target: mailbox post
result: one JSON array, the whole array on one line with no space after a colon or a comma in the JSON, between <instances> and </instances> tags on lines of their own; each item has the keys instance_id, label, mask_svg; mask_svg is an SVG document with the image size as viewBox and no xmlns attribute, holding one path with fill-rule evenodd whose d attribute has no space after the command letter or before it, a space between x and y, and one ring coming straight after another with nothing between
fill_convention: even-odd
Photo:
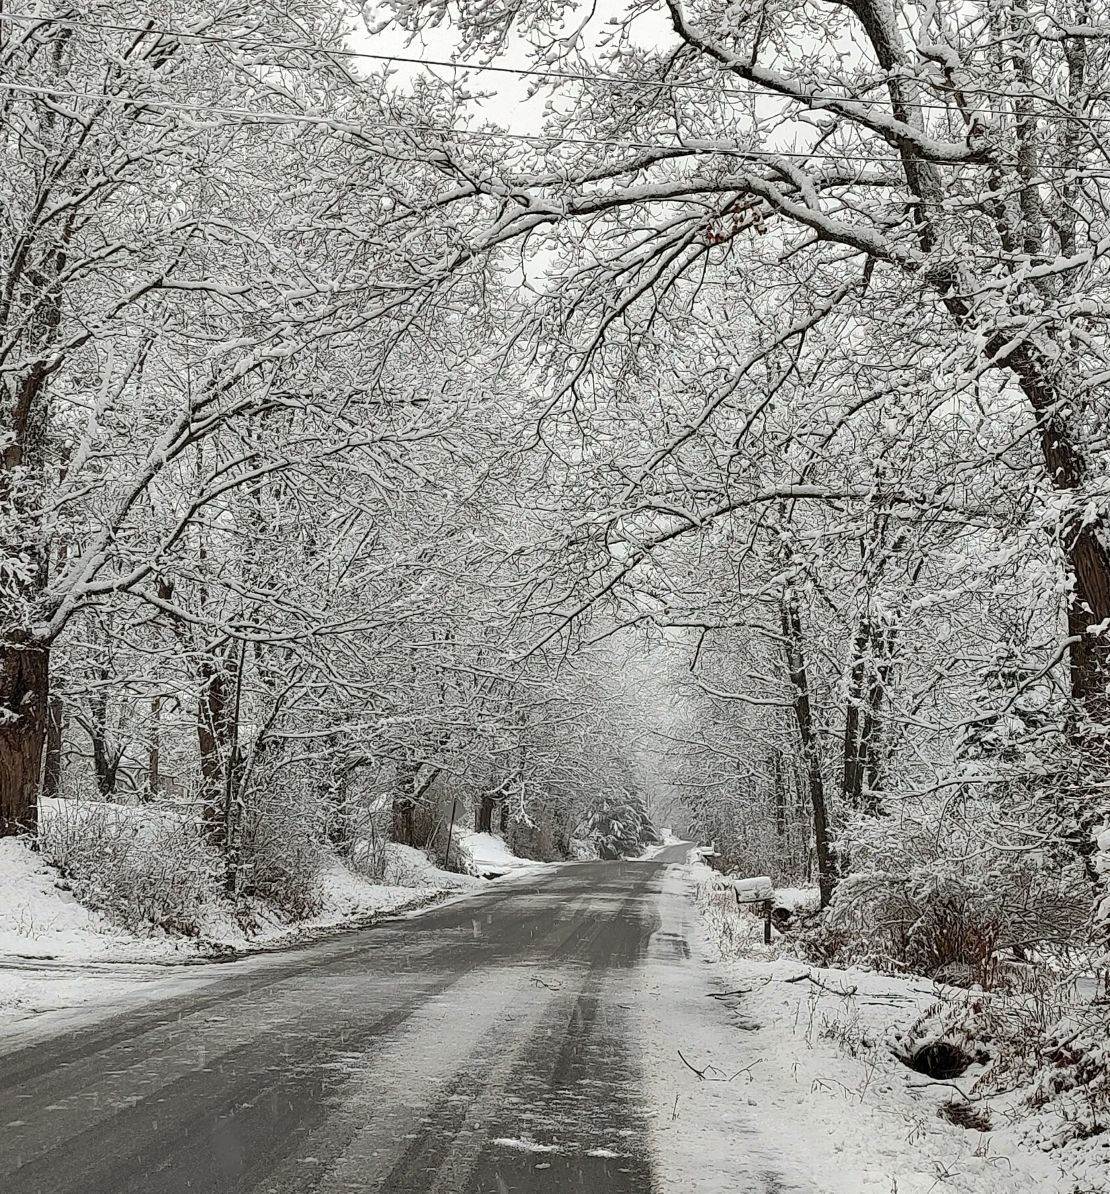
<instances>
[{"instance_id":1,"label":"mailbox post","mask_svg":"<svg viewBox=\"0 0 1110 1194\"><path fill-rule=\"evenodd\" d=\"M773 899L773 887L769 877L762 876L747 879L731 880L737 906L758 906L764 922L763 944L771 945L771 934Z\"/></svg>"}]
</instances>

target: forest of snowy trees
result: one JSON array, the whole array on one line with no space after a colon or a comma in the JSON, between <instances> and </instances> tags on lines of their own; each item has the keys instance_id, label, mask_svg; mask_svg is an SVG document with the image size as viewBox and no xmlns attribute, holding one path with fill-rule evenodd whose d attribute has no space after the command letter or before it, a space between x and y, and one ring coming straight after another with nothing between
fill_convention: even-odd
<instances>
[{"instance_id":1,"label":"forest of snowy trees","mask_svg":"<svg viewBox=\"0 0 1110 1194\"><path fill-rule=\"evenodd\" d=\"M637 0L590 24L585 9L533 0L398 0L370 13L319 0L77 3L9 4L0 15L0 834L34 833L79 859L82 822L39 812L76 798L135 805L165 850L196 864L231 900L255 895L297 912L321 853L347 851L373 827L450 865L452 814L552 859L593 835L609 854L635 854L665 818L718 846L725 867L815 885L826 914L809 930L825 957L986 982L1000 955L1097 971L1110 917L1110 390L1110 6L1103 0L829 0Z\"/></svg>"}]
</instances>

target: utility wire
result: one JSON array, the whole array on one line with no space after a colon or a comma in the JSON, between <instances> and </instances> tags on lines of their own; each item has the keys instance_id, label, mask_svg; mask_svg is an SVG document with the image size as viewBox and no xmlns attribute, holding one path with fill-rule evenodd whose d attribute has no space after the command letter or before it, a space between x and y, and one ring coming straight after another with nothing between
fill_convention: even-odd
<instances>
[{"instance_id":1,"label":"utility wire","mask_svg":"<svg viewBox=\"0 0 1110 1194\"><path fill-rule=\"evenodd\" d=\"M877 104L886 101L860 96L816 92L799 98L768 91L754 91L675 80L630 79L582 72L558 71L370 52L308 43L285 43L249 36L220 35L151 25L131 25L122 23L83 21L51 16L35 17L0 12L0 22L60 26L78 31L92 29L141 35L154 35L201 43L224 44L241 49L248 48L312 54L324 56L458 70L494 73L551 80L606 83L610 85L669 90L688 90L708 95L780 100L794 102ZM948 112L995 113L995 108L939 103L909 102L904 107L921 110ZM1042 114L1037 119L1069 121L1072 116ZM1034 99L1039 98L1023 95L1006 98Z\"/></svg>"}]
</instances>

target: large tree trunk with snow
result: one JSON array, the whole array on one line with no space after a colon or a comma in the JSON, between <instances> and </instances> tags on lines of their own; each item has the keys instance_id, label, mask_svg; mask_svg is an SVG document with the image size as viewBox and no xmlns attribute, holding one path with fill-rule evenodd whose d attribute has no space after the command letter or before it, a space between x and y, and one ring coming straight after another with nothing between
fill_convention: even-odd
<instances>
[{"instance_id":1,"label":"large tree trunk with snow","mask_svg":"<svg viewBox=\"0 0 1110 1194\"><path fill-rule=\"evenodd\" d=\"M494 797L488 794L483 794L478 805L475 826L477 832L492 832L492 824L495 802Z\"/></svg>"},{"instance_id":2,"label":"large tree trunk with snow","mask_svg":"<svg viewBox=\"0 0 1110 1194\"><path fill-rule=\"evenodd\" d=\"M48 649L24 635L10 635L0 647L0 836L33 831L37 826L38 798L47 725L49 692L48 671Z\"/></svg>"},{"instance_id":3,"label":"large tree trunk with snow","mask_svg":"<svg viewBox=\"0 0 1110 1194\"><path fill-rule=\"evenodd\" d=\"M147 753L148 757L147 778L143 798L148 801L156 799L161 787L161 718L162 698L160 695L153 698L151 705L151 727Z\"/></svg>"},{"instance_id":4,"label":"large tree trunk with snow","mask_svg":"<svg viewBox=\"0 0 1110 1194\"><path fill-rule=\"evenodd\" d=\"M783 773L782 755L779 749L775 748L772 752L772 787L773 809L776 835L780 840L785 839L787 830L787 808L786 791Z\"/></svg>"},{"instance_id":5,"label":"large tree trunk with snow","mask_svg":"<svg viewBox=\"0 0 1110 1194\"><path fill-rule=\"evenodd\" d=\"M1054 382L1051 364L1041 359L1031 345L1023 344L1010 355L1009 362L1034 410L1046 474L1055 489L1072 497L1059 526L1060 542L1074 583L1066 611L1070 644L1070 676L1072 695L1091 721L1102 726L1110 722L1110 698L1107 691L1110 674L1110 555L1098 524L1085 520L1083 488L1089 471L1065 416L1066 396Z\"/></svg>"},{"instance_id":6,"label":"large tree trunk with snow","mask_svg":"<svg viewBox=\"0 0 1110 1194\"><path fill-rule=\"evenodd\" d=\"M893 632L875 625L871 618L862 618L854 643L845 718L842 792L846 807L876 816L884 813L880 792L883 759L881 753L880 732L883 698L890 678Z\"/></svg>"},{"instance_id":7,"label":"large tree trunk with snow","mask_svg":"<svg viewBox=\"0 0 1110 1194\"><path fill-rule=\"evenodd\" d=\"M845 805L849 809L859 810L861 804L866 762L866 745L862 733L864 692L867 678L867 647L871 638L871 622L865 617L860 620L854 642L849 676L844 728L842 789Z\"/></svg>"},{"instance_id":8,"label":"large tree trunk with snow","mask_svg":"<svg viewBox=\"0 0 1110 1194\"><path fill-rule=\"evenodd\" d=\"M93 753L94 772L99 795L106 800L114 794L119 764L122 756L122 750L109 739L109 672L105 669L98 674L99 686L90 700L90 714L84 726L90 737Z\"/></svg>"}]
</instances>

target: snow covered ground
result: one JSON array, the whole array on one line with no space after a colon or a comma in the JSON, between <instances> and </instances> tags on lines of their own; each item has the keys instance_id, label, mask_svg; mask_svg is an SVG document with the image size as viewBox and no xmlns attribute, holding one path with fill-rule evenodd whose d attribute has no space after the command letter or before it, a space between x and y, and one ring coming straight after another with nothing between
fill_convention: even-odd
<instances>
[{"instance_id":1,"label":"snow covered ground","mask_svg":"<svg viewBox=\"0 0 1110 1194\"><path fill-rule=\"evenodd\" d=\"M1088 1152L1089 1160L1066 1172L1058 1155L1039 1153L1000 1099L991 1106L994 1131L965 1130L937 1116L943 1102L961 1098L953 1086L934 1082L904 1067L886 1047L890 1032L912 1021L937 993L931 983L858 971L819 970L785 956L782 946L762 947L754 917L748 942L721 933L722 918L700 913L695 898L698 883L713 884L713 871L699 863L669 869L659 907L661 920L636 1000L658 1163L666 1194L762 1194L769 1190L827 1194L1035 1194L1094 1194L1110 1190L1110 1147Z\"/></svg>"},{"instance_id":2,"label":"snow covered ground","mask_svg":"<svg viewBox=\"0 0 1110 1194\"><path fill-rule=\"evenodd\" d=\"M196 945L164 935L141 938L115 926L101 915L78 902L64 881L19 839L0 838L0 1026L43 1012L114 1003L166 976L166 963L196 958Z\"/></svg>"},{"instance_id":3,"label":"snow covered ground","mask_svg":"<svg viewBox=\"0 0 1110 1194\"><path fill-rule=\"evenodd\" d=\"M685 844L684 840L674 835L668 827L660 830L661 838L659 844L648 846L639 857L638 861L649 861L654 859L665 850L671 847Z\"/></svg>"},{"instance_id":4,"label":"snow covered ground","mask_svg":"<svg viewBox=\"0 0 1110 1194\"><path fill-rule=\"evenodd\" d=\"M657 1185L662 1194L1103 1194L1110 1190L1110 1147L1095 1139L1068 1154L1038 1151L1027 1116L1018 1114L1017 1097L1002 1096L979 1106L993 1119L990 1132L956 1126L937 1115L946 1100L965 1101L956 1084L934 1082L902 1065L888 1048L892 1033L913 1021L938 993L933 983L854 970L816 969L793 958L782 940L764 948L758 918L738 917L712 871L699 861L667 869L660 894L647 896L646 914L658 919L644 966L621 972L613 1023L632 1024L632 1049L643 1078L634 1091L646 1107ZM25 845L0 841L0 1023L22 1037L59 1029L59 1016L37 1017L34 1013L67 1009L75 1023L89 1006L121 1008L211 978L225 966L172 964L199 955L196 947L168 937L143 938L122 932L79 903ZM325 911L309 925L321 931L438 897L449 880L459 892L484 886L481 880L440 874L420 852L398 849L387 865L388 885L368 884L337 863L322 877ZM527 872L497 838L497 847L478 841L478 857L525 877ZM520 971L520 982L546 996L561 989ZM800 891L786 897L794 906L809 902L813 893ZM274 942L282 927L276 926L255 940Z\"/></svg>"}]
</instances>

